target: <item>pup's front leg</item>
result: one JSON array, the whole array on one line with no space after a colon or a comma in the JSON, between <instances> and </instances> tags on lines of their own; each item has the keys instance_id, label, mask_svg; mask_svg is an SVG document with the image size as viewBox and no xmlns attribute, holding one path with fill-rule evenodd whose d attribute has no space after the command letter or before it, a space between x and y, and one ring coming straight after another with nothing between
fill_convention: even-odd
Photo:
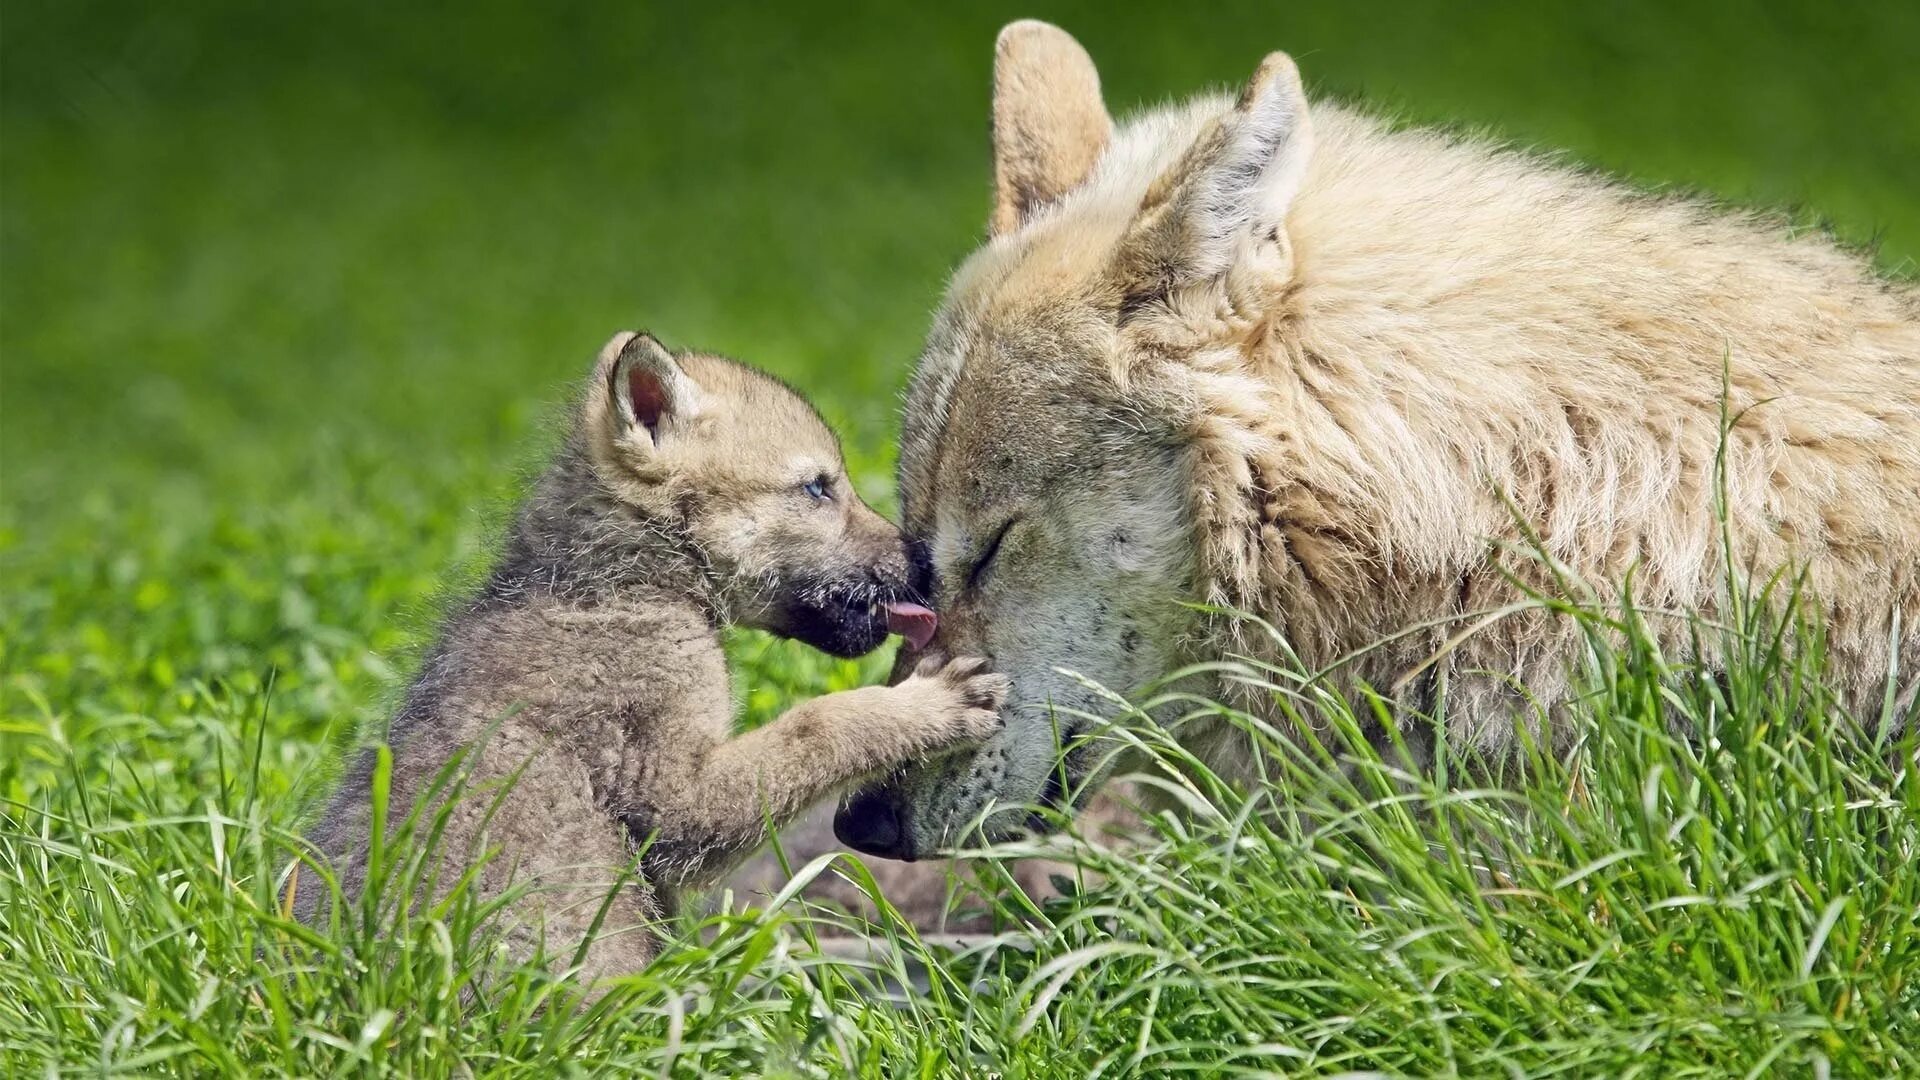
<instances>
[{"instance_id":1,"label":"pup's front leg","mask_svg":"<svg viewBox=\"0 0 1920 1080\"><path fill-rule=\"evenodd\" d=\"M930 658L897 686L865 688L827 695L801 703L767 725L711 746L691 768L687 782L675 784L675 799L654 802L655 820L632 824L653 834L646 861L655 873L676 885L695 885L721 873L766 839L768 825L778 828L833 791L864 776L900 766L916 757L984 740L1000 729L999 709L1010 686L1005 676L985 671L984 660L965 658L948 662Z\"/></svg>"}]
</instances>

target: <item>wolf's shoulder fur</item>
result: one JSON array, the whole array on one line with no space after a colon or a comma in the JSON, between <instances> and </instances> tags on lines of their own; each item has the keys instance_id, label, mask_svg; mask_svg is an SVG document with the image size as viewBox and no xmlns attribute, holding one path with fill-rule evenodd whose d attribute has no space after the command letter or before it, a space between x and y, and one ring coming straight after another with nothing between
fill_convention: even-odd
<instances>
[{"instance_id":1,"label":"wolf's shoulder fur","mask_svg":"<svg viewBox=\"0 0 1920 1080\"><path fill-rule=\"evenodd\" d=\"M1259 518L1203 540L1215 597L1287 614L1290 634L1313 654L1368 644L1358 637L1442 614L1464 615L1509 596L1488 540L1522 543L1517 518L1574 577L1606 590L1633 576L1639 601L1659 610L1720 616L1729 574L1713 514L1722 496L1739 569L1755 577L1801 568L1830 636L1832 669L1849 704L1865 711L1883 695L1895 641L1889 614L1920 615L1920 291L1876 275L1866 260L1819 233L1794 234L1779 218L1641 191L1520 152L1424 131L1394 131L1358 113L1317 109L1315 163L1286 220L1296 263L1292 285L1262 315L1268 335L1230 361L1213 352L1196 356L1195 377L1251 375L1270 387L1274 407L1249 425ZM1514 691L1467 672L1520 670L1524 684L1553 700L1572 643L1544 612L1499 623L1448 658L1463 743L1504 745L1523 703ZM1385 686L1418 659L1390 656L1366 675ZM1356 624L1351 611L1363 595L1373 610ZM1920 639L1907 636L1905 670Z\"/></svg>"}]
</instances>

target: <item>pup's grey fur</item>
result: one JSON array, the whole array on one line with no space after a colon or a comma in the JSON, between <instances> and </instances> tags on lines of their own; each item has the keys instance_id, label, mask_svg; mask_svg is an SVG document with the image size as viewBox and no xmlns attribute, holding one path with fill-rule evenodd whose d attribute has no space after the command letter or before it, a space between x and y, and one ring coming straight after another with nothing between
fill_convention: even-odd
<instances>
[{"instance_id":1,"label":"pup's grey fur","mask_svg":"<svg viewBox=\"0 0 1920 1080\"><path fill-rule=\"evenodd\" d=\"M499 562L481 594L451 618L391 726L393 819L403 816L458 752L467 751L468 792L451 810L438 854L442 891L494 846L474 885L481 897L498 896L515 881L535 886L509 913L508 940L525 957L543 929L550 956L570 957L623 872L638 871L615 898L581 971L589 979L638 971L657 951L651 924L671 909L678 891L712 881L764 840L767 824L780 825L846 782L994 732L1005 682L975 661L929 662L899 685L841 692L805 702L765 727L737 737L719 629L730 622L760 627L845 656L869 651L886 636L878 604L910 595L911 556L899 533L851 491L834 436L794 391L734 362L694 353L675 358L648 335L620 334L602 350L573 433L520 512ZM351 770L312 836L351 898L365 885L374 756L367 752ZM304 917L314 915L322 891L309 885L294 901Z\"/></svg>"}]
</instances>

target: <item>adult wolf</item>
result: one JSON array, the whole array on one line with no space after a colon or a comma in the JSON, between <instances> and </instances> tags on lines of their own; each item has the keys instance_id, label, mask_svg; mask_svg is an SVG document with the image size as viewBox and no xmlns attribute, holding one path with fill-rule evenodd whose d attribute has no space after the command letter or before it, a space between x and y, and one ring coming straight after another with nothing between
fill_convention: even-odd
<instances>
[{"instance_id":1,"label":"adult wolf","mask_svg":"<svg viewBox=\"0 0 1920 1080\"><path fill-rule=\"evenodd\" d=\"M1739 419L1725 440L1724 479L1732 552L1751 573L1804 566L1840 690L1865 718L1879 715L1891 673L1910 681L1920 649L1920 289L1878 278L1866 260L1819 235L1794 235L1778 220L1645 193L1484 142L1392 126L1339 106L1309 103L1289 57L1269 55L1236 100L1208 97L1111 124L1087 53L1059 28L1021 21L998 38L993 107L995 198L988 241L955 275L911 384L902 433L900 484L908 524L933 554L942 647L985 657L1014 680L1003 733L978 750L912 769L847 801L836 820L842 840L871 853L910 858L933 852L984 810L990 838L1025 824L1024 805L1047 796L1069 710L1097 706L1065 668L1119 690L1235 646L1233 627L1179 604L1200 599L1264 615L1308 665L1323 667L1414 623L1433 627L1360 653L1344 674L1382 688L1395 684L1479 612L1513 598L1494 548L1527 524L1566 569L1603 588L1631 574L1642 603L1714 614L1725 574L1714 513L1723 403ZM1565 699L1576 628L1536 610L1492 621L1407 685L1419 708L1445 687L1447 740L1498 753L1521 718ZM1227 765L1232 744L1196 731L1199 750ZM1663 628L1676 655L1689 647L1678 623ZM1069 759L1059 770L1077 784L1090 764Z\"/></svg>"}]
</instances>

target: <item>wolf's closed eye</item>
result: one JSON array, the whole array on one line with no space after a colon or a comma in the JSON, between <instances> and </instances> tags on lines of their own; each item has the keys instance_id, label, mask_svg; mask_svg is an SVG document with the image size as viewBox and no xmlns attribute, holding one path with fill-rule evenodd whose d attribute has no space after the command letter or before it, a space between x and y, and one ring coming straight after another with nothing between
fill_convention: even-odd
<instances>
[{"instance_id":1,"label":"wolf's closed eye","mask_svg":"<svg viewBox=\"0 0 1920 1080\"><path fill-rule=\"evenodd\" d=\"M983 581L987 571L999 551L1006 536L1018 519L1014 518L1004 523L975 561L968 574L967 581L967 588L975 588Z\"/></svg>"}]
</instances>

